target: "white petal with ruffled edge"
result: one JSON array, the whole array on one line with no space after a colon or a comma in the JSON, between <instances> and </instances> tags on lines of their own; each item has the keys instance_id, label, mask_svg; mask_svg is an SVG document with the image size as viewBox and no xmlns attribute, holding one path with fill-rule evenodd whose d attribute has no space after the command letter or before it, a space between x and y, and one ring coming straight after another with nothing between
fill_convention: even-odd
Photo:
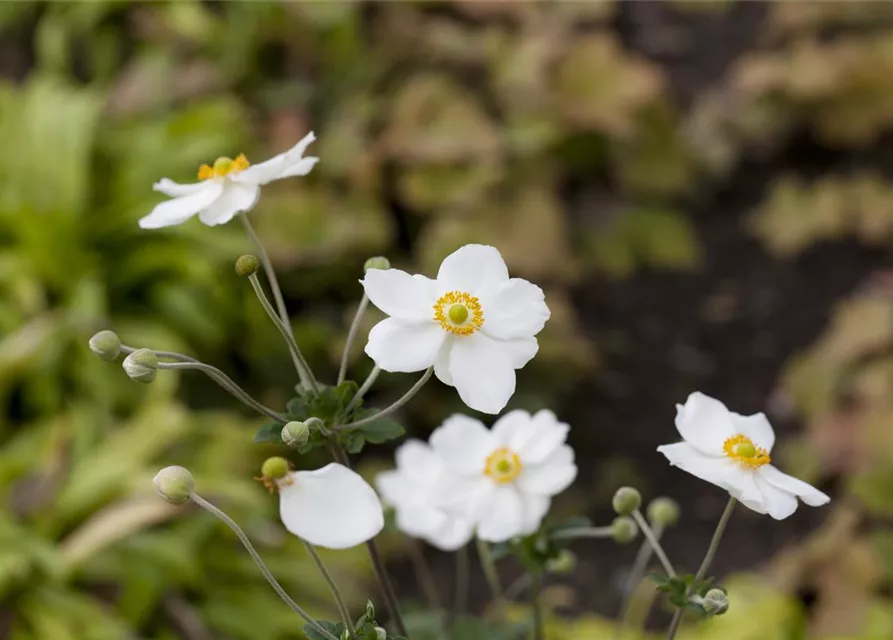
<instances>
[{"instance_id":1,"label":"white petal with ruffled edge","mask_svg":"<svg viewBox=\"0 0 893 640\"><path fill-rule=\"evenodd\" d=\"M334 549L344 549L364 543L377 535L384 526L382 506L376 493L363 478L353 471L337 463L332 463L318 470L293 472L288 475L289 481L279 483L281 519L287 530L313 545Z\"/></svg>"},{"instance_id":2,"label":"white petal with ruffled edge","mask_svg":"<svg viewBox=\"0 0 893 640\"><path fill-rule=\"evenodd\" d=\"M487 457L498 445L491 432L478 420L459 414L455 414L447 419L443 424L432 432L429 442L433 450L449 468L458 473L475 475L482 473Z\"/></svg>"},{"instance_id":3,"label":"white petal with ruffled edge","mask_svg":"<svg viewBox=\"0 0 893 640\"><path fill-rule=\"evenodd\" d=\"M471 244L463 246L445 258L439 269L436 280L441 293L449 291L461 291L475 296L479 291L495 287L509 280L507 267L499 251L492 246Z\"/></svg>"},{"instance_id":4,"label":"white petal with ruffled edge","mask_svg":"<svg viewBox=\"0 0 893 640\"><path fill-rule=\"evenodd\" d=\"M411 275L403 271L395 269L382 270L378 269L370 269L361 282L370 301L378 308L389 316L410 321L425 321L435 324L433 307L436 300L436 283L428 278L420 275Z\"/></svg>"},{"instance_id":5,"label":"white petal with ruffled edge","mask_svg":"<svg viewBox=\"0 0 893 640\"><path fill-rule=\"evenodd\" d=\"M199 213L199 220L209 226L214 226L224 224L230 221L237 213L250 211L254 206L260 195L260 190L258 186L226 183L220 197L208 207Z\"/></svg>"},{"instance_id":6,"label":"white petal with ruffled edge","mask_svg":"<svg viewBox=\"0 0 893 640\"><path fill-rule=\"evenodd\" d=\"M771 452L774 446L775 440L775 433L765 414L761 412L750 416L743 416L733 412L730 412L730 414L735 432L748 436L756 447L765 449L767 452Z\"/></svg>"},{"instance_id":7,"label":"white petal with ruffled edge","mask_svg":"<svg viewBox=\"0 0 893 640\"><path fill-rule=\"evenodd\" d=\"M690 394L684 405L677 405L676 427L683 439L705 454L722 455L724 442L736 434L730 413L722 402L698 392Z\"/></svg>"},{"instance_id":8,"label":"white petal with ruffled edge","mask_svg":"<svg viewBox=\"0 0 893 640\"><path fill-rule=\"evenodd\" d=\"M782 472L770 464L762 467L758 470L758 474L766 481L776 487L792 494L796 496L809 506L821 506L830 502L830 497L824 493L816 489L807 483Z\"/></svg>"},{"instance_id":9,"label":"white petal with ruffled edge","mask_svg":"<svg viewBox=\"0 0 893 640\"><path fill-rule=\"evenodd\" d=\"M522 471L516 481L519 488L525 493L540 496L553 496L562 492L570 486L576 477L578 469L574 463L574 452L568 445L561 445L550 457L537 464L528 464L524 461Z\"/></svg>"},{"instance_id":10,"label":"white petal with ruffled edge","mask_svg":"<svg viewBox=\"0 0 893 640\"><path fill-rule=\"evenodd\" d=\"M496 286L491 286L481 291L480 299L486 320L483 326L483 331L492 337L504 339L522 338L532 336L540 332L550 317L550 311L545 302L545 297L541 288L523 279L513 278Z\"/></svg>"},{"instance_id":11,"label":"white petal with ruffled edge","mask_svg":"<svg viewBox=\"0 0 893 640\"><path fill-rule=\"evenodd\" d=\"M200 184L201 189L196 189L188 195L174 198L156 205L150 213L139 220L139 227L146 229L154 229L181 224L204 209L212 205L222 193L224 188L223 182L213 181L209 181Z\"/></svg>"},{"instance_id":12,"label":"white petal with ruffled edge","mask_svg":"<svg viewBox=\"0 0 893 640\"><path fill-rule=\"evenodd\" d=\"M235 182L258 185L264 185L270 182L297 174L288 173L300 164L302 160L312 160L305 173L311 170L317 158L303 158L303 153L310 144L315 141L315 134L311 132L289 150L279 154L264 162L252 165L241 171L231 174L230 179Z\"/></svg>"},{"instance_id":13,"label":"white petal with ruffled edge","mask_svg":"<svg viewBox=\"0 0 893 640\"><path fill-rule=\"evenodd\" d=\"M495 543L502 542L522 534L525 529L525 507L523 499L517 488L511 485L503 485L495 488L490 494L486 504L481 505L482 514L477 527L477 535L482 540Z\"/></svg>"},{"instance_id":14,"label":"white petal with ruffled edge","mask_svg":"<svg viewBox=\"0 0 893 640\"><path fill-rule=\"evenodd\" d=\"M394 318L387 318L374 326L370 333L365 349L366 354L384 371L409 373L420 371L432 366L446 338L446 334L438 325L431 322L409 322Z\"/></svg>"},{"instance_id":15,"label":"white petal with ruffled edge","mask_svg":"<svg viewBox=\"0 0 893 640\"><path fill-rule=\"evenodd\" d=\"M514 367L506 350L495 340L479 332L453 341L450 351L449 370L455 387L464 403L471 408L484 413L497 414L505 407L515 390L516 379Z\"/></svg>"}]
</instances>

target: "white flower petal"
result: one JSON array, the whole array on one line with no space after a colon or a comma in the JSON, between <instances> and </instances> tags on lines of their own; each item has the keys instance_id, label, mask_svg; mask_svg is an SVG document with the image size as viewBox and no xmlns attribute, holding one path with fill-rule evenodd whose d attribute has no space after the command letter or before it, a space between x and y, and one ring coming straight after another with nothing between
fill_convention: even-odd
<instances>
[{"instance_id":1,"label":"white flower petal","mask_svg":"<svg viewBox=\"0 0 893 640\"><path fill-rule=\"evenodd\" d=\"M447 419L441 426L434 430L429 440L431 447L449 468L459 473L473 475L482 474L488 456L497 448L497 444L489 430L478 420L459 414L455 414Z\"/></svg>"},{"instance_id":2,"label":"white flower petal","mask_svg":"<svg viewBox=\"0 0 893 640\"><path fill-rule=\"evenodd\" d=\"M437 299L435 282L422 275L413 276L403 271L395 269L370 269L361 282L372 304L388 315L400 319L412 321L434 321L434 305Z\"/></svg>"},{"instance_id":3,"label":"white flower petal","mask_svg":"<svg viewBox=\"0 0 893 640\"><path fill-rule=\"evenodd\" d=\"M311 157L302 158L297 162L287 167L280 177L281 178L300 176L308 175L320 158L311 156Z\"/></svg>"},{"instance_id":4,"label":"white flower petal","mask_svg":"<svg viewBox=\"0 0 893 640\"><path fill-rule=\"evenodd\" d=\"M200 182L184 184L175 182L167 178L163 178L153 185L152 189L170 197L180 197L190 195L196 193L205 186L205 182Z\"/></svg>"},{"instance_id":5,"label":"white flower petal","mask_svg":"<svg viewBox=\"0 0 893 640\"><path fill-rule=\"evenodd\" d=\"M432 322L412 323L394 318L387 318L374 326L370 332L365 349L366 354L384 371L393 372L417 372L432 366L447 335L439 325Z\"/></svg>"},{"instance_id":6,"label":"white flower petal","mask_svg":"<svg viewBox=\"0 0 893 640\"><path fill-rule=\"evenodd\" d=\"M451 552L465 546L473 538L474 528L473 523L467 519L455 517L447 517L445 524L438 530L424 537L425 540L442 551Z\"/></svg>"},{"instance_id":7,"label":"white flower petal","mask_svg":"<svg viewBox=\"0 0 893 640\"><path fill-rule=\"evenodd\" d=\"M502 415L493 426L492 431L495 437L501 444L518 453L524 464L539 464L552 454L566 439L569 428L567 424L559 422L552 411L542 410L532 417L527 411L515 410Z\"/></svg>"},{"instance_id":8,"label":"white flower petal","mask_svg":"<svg viewBox=\"0 0 893 640\"><path fill-rule=\"evenodd\" d=\"M724 404L715 399L698 392L694 392L689 396L684 405L677 405L676 427L683 439L691 444L703 453L718 455L722 454L724 441L736 434L730 413Z\"/></svg>"},{"instance_id":9,"label":"white flower petal","mask_svg":"<svg viewBox=\"0 0 893 640\"><path fill-rule=\"evenodd\" d=\"M517 489L511 485L503 485L495 488L483 510L477 526L477 534L480 539L489 542L502 542L522 534L525 529L525 506L521 496Z\"/></svg>"},{"instance_id":10,"label":"white flower petal","mask_svg":"<svg viewBox=\"0 0 893 640\"><path fill-rule=\"evenodd\" d=\"M830 501L830 497L807 483L782 472L772 465L765 465L758 470L758 474L766 481L776 487L792 494L798 497L806 504L814 507L826 504Z\"/></svg>"},{"instance_id":11,"label":"white flower petal","mask_svg":"<svg viewBox=\"0 0 893 640\"><path fill-rule=\"evenodd\" d=\"M548 497L536 495L522 495L522 499L524 504L524 519L522 531L522 535L528 535L537 531L548 511L552 500Z\"/></svg>"},{"instance_id":12,"label":"white flower petal","mask_svg":"<svg viewBox=\"0 0 893 640\"><path fill-rule=\"evenodd\" d=\"M798 504L797 498L792 494L771 484L758 474L754 474L754 479L757 487L764 499L764 504L766 511L773 519L782 520L790 516L796 511Z\"/></svg>"},{"instance_id":13,"label":"white flower petal","mask_svg":"<svg viewBox=\"0 0 893 640\"><path fill-rule=\"evenodd\" d=\"M689 473L729 491L731 476L735 469L735 463L725 457L712 456L706 455L687 442L658 446L657 451L665 455L671 465L676 466Z\"/></svg>"},{"instance_id":14,"label":"white flower petal","mask_svg":"<svg viewBox=\"0 0 893 640\"><path fill-rule=\"evenodd\" d=\"M447 336L445 341L435 361L434 368L434 372L437 378L443 383L449 386L454 386L453 379L449 369L449 355L453 340L452 336Z\"/></svg>"},{"instance_id":15,"label":"white flower petal","mask_svg":"<svg viewBox=\"0 0 893 640\"><path fill-rule=\"evenodd\" d=\"M412 478L421 480L432 477L443 470L443 464L439 457L427 443L411 438L399 446L395 454L395 458L398 468Z\"/></svg>"},{"instance_id":16,"label":"white flower petal","mask_svg":"<svg viewBox=\"0 0 893 640\"><path fill-rule=\"evenodd\" d=\"M763 448L771 452L775 442L775 436L774 431L765 414L761 412L750 416L743 416L733 412L730 412L731 419L736 433L740 433L750 438L757 447Z\"/></svg>"},{"instance_id":17,"label":"white flower petal","mask_svg":"<svg viewBox=\"0 0 893 640\"><path fill-rule=\"evenodd\" d=\"M562 445L547 459L538 464L525 464L522 460L522 470L515 482L523 493L544 496L554 496L563 491L572 484L577 474L577 468L574 462L574 452L568 445Z\"/></svg>"},{"instance_id":18,"label":"white flower petal","mask_svg":"<svg viewBox=\"0 0 893 640\"><path fill-rule=\"evenodd\" d=\"M448 525L449 519L444 512L433 508L423 506L419 507L398 508L396 514L396 524L399 530L408 535L417 538L425 538L435 534Z\"/></svg>"},{"instance_id":19,"label":"white flower petal","mask_svg":"<svg viewBox=\"0 0 893 640\"><path fill-rule=\"evenodd\" d=\"M765 497L756 484L756 474L755 470L743 467L736 463L729 461L730 465L726 480L728 484L728 492L739 501L756 511L761 512L765 512Z\"/></svg>"},{"instance_id":20,"label":"white flower petal","mask_svg":"<svg viewBox=\"0 0 893 640\"><path fill-rule=\"evenodd\" d=\"M219 198L199 214L200 221L207 225L214 226L227 223L239 212L247 212L254 207L260 195L260 188L254 185L225 182L223 190Z\"/></svg>"},{"instance_id":21,"label":"white flower petal","mask_svg":"<svg viewBox=\"0 0 893 640\"><path fill-rule=\"evenodd\" d=\"M500 342L508 354L512 364L515 369L523 368L538 352L538 341L534 336L527 338L522 338L507 340L501 340Z\"/></svg>"},{"instance_id":22,"label":"white flower petal","mask_svg":"<svg viewBox=\"0 0 893 640\"><path fill-rule=\"evenodd\" d=\"M462 401L472 409L486 413L497 414L505 407L515 390L515 371L506 349L496 341L479 332L453 341L450 351L449 372Z\"/></svg>"},{"instance_id":23,"label":"white flower petal","mask_svg":"<svg viewBox=\"0 0 893 640\"><path fill-rule=\"evenodd\" d=\"M396 470L387 470L379 473L375 479L375 486L383 501L387 504L399 508L405 508L414 504L417 494L411 484L407 482L407 477L403 472Z\"/></svg>"},{"instance_id":24,"label":"white flower petal","mask_svg":"<svg viewBox=\"0 0 893 640\"><path fill-rule=\"evenodd\" d=\"M289 170L294 170L302 160L310 160L302 158L304 151L316 138L312 131L289 150L279 154L264 162L252 165L240 172L231 174L231 179L236 182L259 185L263 185L275 180L293 175L304 175L295 173L288 174ZM307 171L313 167L312 163Z\"/></svg>"},{"instance_id":25,"label":"white flower petal","mask_svg":"<svg viewBox=\"0 0 893 640\"><path fill-rule=\"evenodd\" d=\"M223 184L215 181L208 181L200 184L202 188L189 195L179 197L160 203L146 216L139 220L139 227L146 229L153 229L180 224L184 222L210 205L219 197L223 190Z\"/></svg>"},{"instance_id":26,"label":"white flower petal","mask_svg":"<svg viewBox=\"0 0 893 640\"><path fill-rule=\"evenodd\" d=\"M542 330L550 315L550 311L545 302L544 294L541 288L525 280L518 278L513 278L497 286L481 290L480 296L484 319L482 330L492 337L503 339L522 338L534 336Z\"/></svg>"},{"instance_id":27,"label":"white flower petal","mask_svg":"<svg viewBox=\"0 0 893 640\"><path fill-rule=\"evenodd\" d=\"M301 471L290 474L291 483L280 483L280 516L287 530L313 545L336 549L353 547L372 538L382 530L384 521L381 504L374 490L355 472L339 464L332 463L316 471Z\"/></svg>"},{"instance_id":28,"label":"white flower petal","mask_svg":"<svg viewBox=\"0 0 893 640\"><path fill-rule=\"evenodd\" d=\"M491 246L481 245L465 245L445 258L440 267L437 277L438 290L443 292L456 290L475 295L480 291L488 288L492 288L508 280L508 270L498 250Z\"/></svg>"}]
</instances>

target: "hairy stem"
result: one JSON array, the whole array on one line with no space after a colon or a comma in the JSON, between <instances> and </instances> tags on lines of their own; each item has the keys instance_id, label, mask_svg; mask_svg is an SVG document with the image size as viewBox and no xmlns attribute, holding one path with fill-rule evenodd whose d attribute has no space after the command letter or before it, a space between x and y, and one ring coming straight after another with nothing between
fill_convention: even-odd
<instances>
[{"instance_id":1,"label":"hairy stem","mask_svg":"<svg viewBox=\"0 0 893 640\"><path fill-rule=\"evenodd\" d=\"M366 309L369 303L369 299L365 292L364 292L355 314L348 333L342 356L337 382L339 385L345 380L351 348L359 328Z\"/></svg>"},{"instance_id":2,"label":"hairy stem","mask_svg":"<svg viewBox=\"0 0 893 640\"><path fill-rule=\"evenodd\" d=\"M381 369L375 364L366 379L360 387L355 395L351 400L346 408L345 412L349 414L349 412L360 404L364 396L373 385L381 371Z\"/></svg>"},{"instance_id":3,"label":"hairy stem","mask_svg":"<svg viewBox=\"0 0 893 640\"><path fill-rule=\"evenodd\" d=\"M348 608L333 578L315 549L311 544L302 539L305 548L314 561L327 584L336 602L342 621L349 632L351 637L355 637L353 625Z\"/></svg>"},{"instance_id":4,"label":"hairy stem","mask_svg":"<svg viewBox=\"0 0 893 640\"><path fill-rule=\"evenodd\" d=\"M418 392L430 378L433 372L433 367L429 367L419 380L400 398L391 405L372 415L352 423L336 427L333 427L332 431L339 431L358 427L372 422L392 413L400 408L408 402L411 398L415 396Z\"/></svg>"},{"instance_id":5,"label":"hairy stem","mask_svg":"<svg viewBox=\"0 0 893 640\"><path fill-rule=\"evenodd\" d=\"M643 516L640 509L633 510L632 516L641 530L646 540L650 544L661 563L664 569L670 578L675 578L677 574L654 532Z\"/></svg>"},{"instance_id":6,"label":"hairy stem","mask_svg":"<svg viewBox=\"0 0 893 640\"><path fill-rule=\"evenodd\" d=\"M618 618L618 624L615 630L615 640L621 637L627 620L632 602L632 597L637 585L641 582L653 552L653 548L646 538L640 546L623 589L621 606ZM653 528L655 538L659 541L663 533L663 526L657 523Z\"/></svg>"},{"instance_id":7,"label":"hairy stem","mask_svg":"<svg viewBox=\"0 0 893 640\"><path fill-rule=\"evenodd\" d=\"M492 555L488 543L476 538L477 551L484 573L494 601L493 605L501 606L503 598L502 590L495 562Z\"/></svg>"}]
</instances>

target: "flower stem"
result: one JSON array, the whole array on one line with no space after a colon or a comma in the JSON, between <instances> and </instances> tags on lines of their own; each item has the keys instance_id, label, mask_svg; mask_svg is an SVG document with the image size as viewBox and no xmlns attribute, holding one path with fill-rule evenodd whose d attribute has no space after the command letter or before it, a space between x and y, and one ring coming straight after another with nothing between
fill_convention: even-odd
<instances>
[{"instance_id":1,"label":"flower stem","mask_svg":"<svg viewBox=\"0 0 893 640\"><path fill-rule=\"evenodd\" d=\"M372 415L352 423L331 428L333 432L354 428L373 422L395 411L401 407L414 397L429 379L433 372L433 367L429 367L419 380L400 398L391 405Z\"/></svg>"},{"instance_id":2,"label":"flower stem","mask_svg":"<svg viewBox=\"0 0 893 640\"><path fill-rule=\"evenodd\" d=\"M407 547L409 554L419 585L424 593L430 607L439 611L442 607L441 600L431 568L424 555L424 551L420 544L413 538L407 538Z\"/></svg>"},{"instance_id":3,"label":"flower stem","mask_svg":"<svg viewBox=\"0 0 893 640\"><path fill-rule=\"evenodd\" d=\"M266 274L278 311L278 316L287 329L290 336L292 334L289 317L280 286L274 269L267 253L251 224L247 212L239 215L247 234L255 246L260 261Z\"/></svg>"},{"instance_id":4,"label":"flower stem","mask_svg":"<svg viewBox=\"0 0 893 640\"><path fill-rule=\"evenodd\" d=\"M351 637L355 639L355 634L349 611L341 594L333 578L325 566L313 545L302 539L305 548L314 561L325 580L334 598L343 622Z\"/></svg>"},{"instance_id":5,"label":"flower stem","mask_svg":"<svg viewBox=\"0 0 893 640\"><path fill-rule=\"evenodd\" d=\"M195 370L204 372L213 380L232 395L260 413L282 424L288 422L285 417L255 400L243 389L218 368L208 364L196 361L184 361L172 363L158 362L158 369L169 370ZM154 352L158 355L162 352Z\"/></svg>"},{"instance_id":6,"label":"flower stem","mask_svg":"<svg viewBox=\"0 0 893 640\"><path fill-rule=\"evenodd\" d=\"M609 526L605 527L586 527L566 529L553 534L552 538L556 540L561 539L590 538L608 538L612 537L613 533L612 527Z\"/></svg>"},{"instance_id":7,"label":"flower stem","mask_svg":"<svg viewBox=\"0 0 893 640\"><path fill-rule=\"evenodd\" d=\"M337 380L338 386L345 380L350 352L361 322L362 318L369 303L369 299L365 292L364 292L355 314L349 330L343 352Z\"/></svg>"},{"instance_id":8,"label":"flower stem","mask_svg":"<svg viewBox=\"0 0 893 640\"><path fill-rule=\"evenodd\" d=\"M357 392L348 404L348 405L344 412L349 414L349 412L360 404L361 400L372 386L382 370L375 364L366 379L360 387Z\"/></svg>"},{"instance_id":9,"label":"flower stem","mask_svg":"<svg viewBox=\"0 0 893 640\"><path fill-rule=\"evenodd\" d=\"M542 585L543 576L540 572L531 573L532 580L531 591L531 602L533 610L533 636L534 640L544 640L545 636L543 615L541 599Z\"/></svg>"},{"instance_id":10,"label":"flower stem","mask_svg":"<svg viewBox=\"0 0 893 640\"><path fill-rule=\"evenodd\" d=\"M268 582L284 602L320 635L328 640L340 640L320 625L288 595L270 571L246 535L235 521L218 508L195 493L191 493L190 498L193 502L226 524L238 538L254 561Z\"/></svg>"},{"instance_id":11,"label":"flower stem","mask_svg":"<svg viewBox=\"0 0 893 640\"><path fill-rule=\"evenodd\" d=\"M701 565L695 577L695 582L703 579L710 567L715 556L722 538L735 506L737 500L731 496L728 502L715 530L709 546ZM668 630L667 640L674 640L682 621L684 609L679 608L675 613Z\"/></svg>"},{"instance_id":12,"label":"flower stem","mask_svg":"<svg viewBox=\"0 0 893 640\"><path fill-rule=\"evenodd\" d=\"M632 566L627 580L624 586L622 597L623 597L618 618L618 625L615 629L615 640L620 638L624 629L632 601L632 597L637 585L641 582L653 552L652 546L647 539L642 542ZM664 531L663 525L657 524L653 528L655 538L659 541Z\"/></svg>"},{"instance_id":13,"label":"flower stem","mask_svg":"<svg viewBox=\"0 0 893 640\"><path fill-rule=\"evenodd\" d=\"M290 326L279 318L266 296L256 274L251 274L249 280L259 301L271 320L283 336L291 355L302 386L306 389L313 389L314 393L319 393L318 385L291 332Z\"/></svg>"},{"instance_id":14,"label":"flower stem","mask_svg":"<svg viewBox=\"0 0 893 640\"><path fill-rule=\"evenodd\" d=\"M661 563L664 569L670 578L675 578L677 575L667 555L660 544L659 540L639 509L635 509L632 513L634 519L641 530L646 540L650 544Z\"/></svg>"},{"instance_id":15,"label":"flower stem","mask_svg":"<svg viewBox=\"0 0 893 640\"><path fill-rule=\"evenodd\" d=\"M468 608L469 574L469 560L468 545L461 547L455 554L456 564L455 600L454 605L456 614L460 616L465 614Z\"/></svg>"},{"instance_id":16,"label":"flower stem","mask_svg":"<svg viewBox=\"0 0 893 640\"><path fill-rule=\"evenodd\" d=\"M495 562L491 553L489 545L480 539L476 539L478 555L489 587L493 598L493 604L497 606L501 606L503 597L502 590Z\"/></svg>"}]
</instances>

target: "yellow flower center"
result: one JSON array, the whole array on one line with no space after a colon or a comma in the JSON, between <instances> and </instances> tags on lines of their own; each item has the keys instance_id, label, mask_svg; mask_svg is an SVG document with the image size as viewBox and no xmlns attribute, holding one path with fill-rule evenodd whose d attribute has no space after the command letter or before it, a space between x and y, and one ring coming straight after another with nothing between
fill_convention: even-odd
<instances>
[{"instance_id":1,"label":"yellow flower center","mask_svg":"<svg viewBox=\"0 0 893 640\"><path fill-rule=\"evenodd\" d=\"M450 291L441 296L433 306L434 312L434 318L441 326L445 330L457 335L470 335L479 329L483 324L484 318L479 299L465 292L457 291Z\"/></svg>"},{"instance_id":2,"label":"yellow flower center","mask_svg":"<svg viewBox=\"0 0 893 640\"><path fill-rule=\"evenodd\" d=\"M742 434L738 434L725 440L723 447L727 456L742 465L755 469L770 463L771 459L767 450L756 446L751 439Z\"/></svg>"},{"instance_id":3,"label":"yellow flower center","mask_svg":"<svg viewBox=\"0 0 893 640\"><path fill-rule=\"evenodd\" d=\"M499 448L486 458L484 473L496 482L502 484L509 483L515 480L521 472L522 466L520 459L517 453L507 448Z\"/></svg>"},{"instance_id":4,"label":"yellow flower center","mask_svg":"<svg viewBox=\"0 0 893 640\"><path fill-rule=\"evenodd\" d=\"M220 157L215 160L213 166L204 164L199 167L198 176L199 180L204 180L221 177L244 170L251 165L244 154L241 154L234 159L226 157Z\"/></svg>"}]
</instances>

